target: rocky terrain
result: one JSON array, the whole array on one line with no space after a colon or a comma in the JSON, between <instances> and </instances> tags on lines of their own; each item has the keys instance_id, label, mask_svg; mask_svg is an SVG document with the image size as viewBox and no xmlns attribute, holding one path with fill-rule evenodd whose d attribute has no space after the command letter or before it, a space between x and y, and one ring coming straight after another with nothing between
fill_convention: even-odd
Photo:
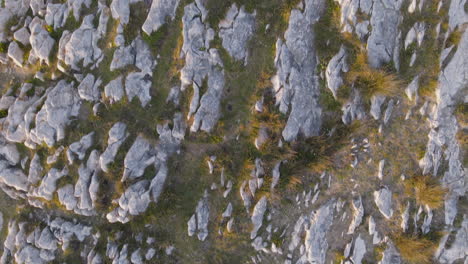
<instances>
[{"instance_id":1,"label":"rocky terrain","mask_svg":"<svg viewBox=\"0 0 468 264\"><path fill-rule=\"evenodd\" d=\"M191 263L398 264L468 264L468 0L0 0L0 264L82 263L95 264Z\"/></svg>"}]
</instances>

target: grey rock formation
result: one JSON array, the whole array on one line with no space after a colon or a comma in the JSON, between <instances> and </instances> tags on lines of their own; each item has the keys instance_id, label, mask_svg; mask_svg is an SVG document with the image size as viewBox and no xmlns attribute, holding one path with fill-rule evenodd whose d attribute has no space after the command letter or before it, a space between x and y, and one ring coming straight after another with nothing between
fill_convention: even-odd
<instances>
[{"instance_id":1,"label":"grey rock formation","mask_svg":"<svg viewBox=\"0 0 468 264\"><path fill-rule=\"evenodd\" d=\"M232 57L237 60L244 60L244 64L247 64L247 57L248 53L247 49L247 45L252 36L254 32L255 26L255 19L256 11L252 14L246 12L243 6L238 8L236 4L233 4L228 11L225 18L219 23L219 35L222 40L222 45L230 55Z\"/></svg>"},{"instance_id":2,"label":"grey rock formation","mask_svg":"<svg viewBox=\"0 0 468 264\"><path fill-rule=\"evenodd\" d=\"M120 147L128 136L128 134L126 131L127 126L123 122L119 122L114 124L110 130L109 129L108 145L106 149L100 157L100 163L101 169L105 172L109 172L108 165L113 162L118 151Z\"/></svg>"},{"instance_id":3,"label":"grey rock formation","mask_svg":"<svg viewBox=\"0 0 468 264\"><path fill-rule=\"evenodd\" d=\"M318 134L321 126L321 108L318 103L319 90L318 79L315 72L316 63L314 43L314 33L312 25L317 21L324 7L324 1L320 0L309 0L305 2L304 12L298 9L292 9L289 21L289 25L284 35L285 42L279 39L276 44L276 48L275 65L277 69L277 75L274 79L273 84L276 95L276 100L282 113L286 113L290 112L288 120L282 134L285 141L294 141L299 134L309 137Z\"/></svg>"},{"instance_id":4,"label":"grey rock formation","mask_svg":"<svg viewBox=\"0 0 468 264\"><path fill-rule=\"evenodd\" d=\"M23 65L23 61L24 53L23 51L15 41L11 42L8 48L8 55L13 61L17 66L22 67Z\"/></svg>"},{"instance_id":5,"label":"grey rock formation","mask_svg":"<svg viewBox=\"0 0 468 264\"><path fill-rule=\"evenodd\" d=\"M78 116L81 103L77 92L73 87L73 83L68 83L64 80L60 80L55 87L50 90L43 106L36 116L36 127L31 130L30 139L37 144L45 143L49 146L53 146L58 141L62 140L65 135L65 128L70 122L72 118Z\"/></svg>"},{"instance_id":6,"label":"grey rock formation","mask_svg":"<svg viewBox=\"0 0 468 264\"><path fill-rule=\"evenodd\" d=\"M42 198L49 201L52 200L53 194L55 193L57 186L57 181L61 178L68 174L68 170L65 166L61 171L55 168L53 168L46 174L42 180L40 185L36 188L33 188L30 192L31 196L35 197Z\"/></svg>"},{"instance_id":7,"label":"grey rock formation","mask_svg":"<svg viewBox=\"0 0 468 264\"><path fill-rule=\"evenodd\" d=\"M399 25L402 19L400 12L400 9L403 2L402 0L374 0L372 7L372 14L370 22L371 23L372 31L367 42L368 56L369 64L373 67L379 67L386 63L393 61L398 70L398 64L394 57L394 56L399 57Z\"/></svg>"},{"instance_id":8,"label":"grey rock formation","mask_svg":"<svg viewBox=\"0 0 468 264\"><path fill-rule=\"evenodd\" d=\"M385 251L383 252L383 256L381 261L379 261L379 264L398 264L402 263L400 256L398 252L392 242L388 242L390 243L387 243L387 247Z\"/></svg>"},{"instance_id":9,"label":"grey rock formation","mask_svg":"<svg viewBox=\"0 0 468 264\"><path fill-rule=\"evenodd\" d=\"M174 19L177 8L180 0L153 0L151 7L145 22L142 27L142 29L146 34L150 35L154 32L158 31L161 26L165 24L166 20L168 17L172 20Z\"/></svg>"},{"instance_id":10,"label":"grey rock formation","mask_svg":"<svg viewBox=\"0 0 468 264\"><path fill-rule=\"evenodd\" d=\"M467 192L466 181L466 170L462 164L460 153L460 147L456 138L458 129L457 121L453 114L453 106L462 99L460 96L468 84L468 80L466 77L468 73L468 67L466 67L468 55L468 31L465 31L462 35L456 52L450 61L440 74L438 82L438 88L436 92L437 98L437 104L433 114L433 119L429 121L431 129L425 155L420 164L424 174L432 173L433 175L437 175L442 159L445 159L448 164L448 169L444 171L442 181L449 190L445 203L447 205L456 205L459 196L463 196ZM446 206L445 215L445 224L450 225L453 223L457 211L456 206Z\"/></svg>"},{"instance_id":11,"label":"grey rock formation","mask_svg":"<svg viewBox=\"0 0 468 264\"><path fill-rule=\"evenodd\" d=\"M183 18L183 32L184 42L182 48L181 55L185 60L185 65L181 71L181 90L184 91L187 86L192 85L194 91L189 110L189 117L194 116L194 120L191 127L191 131L195 132L200 129L209 132L214 128L219 118L221 110L220 105L220 101L224 86L224 77L223 64L217 50L210 47L210 41L214 39L215 32L204 23L206 11L200 0L186 6ZM201 97L200 90L204 79L207 79L208 86L206 92Z\"/></svg>"},{"instance_id":12,"label":"grey rock formation","mask_svg":"<svg viewBox=\"0 0 468 264\"><path fill-rule=\"evenodd\" d=\"M66 3L61 4L59 3L55 4L49 3L47 6L45 18L46 23L50 26L52 26L56 30L65 26L65 24L69 14L68 12L68 8Z\"/></svg>"},{"instance_id":13,"label":"grey rock formation","mask_svg":"<svg viewBox=\"0 0 468 264\"><path fill-rule=\"evenodd\" d=\"M0 159L0 183L4 184L17 190L18 191L22 191L26 192L28 189L29 184L27 176L21 170L11 166L6 160Z\"/></svg>"},{"instance_id":14,"label":"grey rock formation","mask_svg":"<svg viewBox=\"0 0 468 264\"><path fill-rule=\"evenodd\" d=\"M410 101L416 100L418 95L419 81L419 75L414 78L405 90L405 92Z\"/></svg>"},{"instance_id":15,"label":"grey rock formation","mask_svg":"<svg viewBox=\"0 0 468 264\"><path fill-rule=\"evenodd\" d=\"M379 210L382 214L384 216L388 219L392 218L393 213L392 204L392 192L385 186L384 186L380 188L380 190L374 192L374 200Z\"/></svg>"},{"instance_id":16,"label":"grey rock formation","mask_svg":"<svg viewBox=\"0 0 468 264\"><path fill-rule=\"evenodd\" d=\"M110 81L104 88L105 96L109 99L110 103L114 103L121 100L122 99L124 95L123 78L124 77L120 76L115 79Z\"/></svg>"},{"instance_id":17,"label":"grey rock formation","mask_svg":"<svg viewBox=\"0 0 468 264\"><path fill-rule=\"evenodd\" d=\"M148 104L151 99L150 91L152 83L152 79L150 75L140 72L133 72L128 74L125 81L125 90L127 94L128 100L131 101L134 97L138 97L140 101L142 106L144 107Z\"/></svg>"},{"instance_id":18,"label":"grey rock formation","mask_svg":"<svg viewBox=\"0 0 468 264\"><path fill-rule=\"evenodd\" d=\"M325 263L326 257L326 253L328 249L328 244L326 236L333 222L333 212L335 207L335 203L332 199L325 204L321 206L318 210L310 215L310 223L309 227L304 230L306 230L305 245L305 255L307 260L311 263Z\"/></svg>"},{"instance_id":19,"label":"grey rock formation","mask_svg":"<svg viewBox=\"0 0 468 264\"><path fill-rule=\"evenodd\" d=\"M361 235L359 235L354 242L354 247L352 256L349 258L351 259L353 264L361 264L363 259L366 252L366 247L365 242L361 237Z\"/></svg>"},{"instance_id":20,"label":"grey rock formation","mask_svg":"<svg viewBox=\"0 0 468 264\"><path fill-rule=\"evenodd\" d=\"M352 121L357 120L364 118L365 114L365 112L362 98L358 90L357 89L353 89L351 96L351 98L347 103L343 105L342 109L343 113L342 118L343 123L348 125L352 123Z\"/></svg>"},{"instance_id":21,"label":"grey rock formation","mask_svg":"<svg viewBox=\"0 0 468 264\"><path fill-rule=\"evenodd\" d=\"M340 87L343 83L342 74L348 72L349 67L346 61L347 57L345 47L341 46L339 51L330 61L327 66L325 74L328 88L330 89L335 99L337 98L337 92Z\"/></svg>"},{"instance_id":22,"label":"grey rock formation","mask_svg":"<svg viewBox=\"0 0 468 264\"><path fill-rule=\"evenodd\" d=\"M116 49L114 53L112 61L110 66L110 70L113 71L118 69L122 69L126 67L134 64L135 60L136 51L132 45L127 45L129 46L121 46Z\"/></svg>"},{"instance_id":23,"label":"grey rock formation","mask_svg":"<svg viewBox=\"0 0 468 264\"><path fill-rule=\"evenodd\" d=\"M381 107L382 105L385 101L385 96L375 95L371 97L371 108L370 112L372 116L375 120L379 120L381 115Z\"/></svg>"},{"instance_id":24,"label":"grey rock formation","mask_svg":"<svg viewBox=\"0 0 468 264\"><path fill-rule=\"evenodd\" d=\"M100 97L100 91L99 86L100 86L102 82L99 78L97 79L91 74L87 74L85 78L82 80L78 86L78 92L80 96L83 100L85 100L93 102L99 101Z\"/></svg>"},{"instance_id":25,"label":"grey rock formation","mask_svg":"<svg viewBox=\"0 0 468 264\"><path fill-rule=\"evenodd\" d=\"M72 184L68 184L58 189L57 191L59 202L63 205L64 205L67 210L73 210L75 209L77 204L77 200L75 196L74 195L74 188Z\"/></svg>"},{"instance_id":26,"label":"grey rock formation","mask_svg":"<svg viewBox=\"0 0 468 264\"><path fill-rule=\"evenodd\" d=\"M37 57L40 61L44 61L45 63L49 64L49 56L55 43L55 41L49 34L45 29L46 23L42 20L37 17L36 16L30 24L29 28L31 32L30 37L30 43L32 48L30 56Z\"/></svg>"},{"instance_id":27,"label":"grey rock formation","mask_svg":"<svg viewBox=\"0 0 468 264\"><path fill-rule=\"evenodd\" d=\"M257 237L257 233L261 227L263 223L263 221L264 215L267 209L267 200L266 196L263 196L257 203L254 208L252 213L251 220L253 224L253 228L250 234L250 238L253 239Z\"/></svg>"},{"instance_id":28,"label":"grey rock formation","mask_svg":"<svg viewBox=\"0 0 468 264\"><path fill-rule=\"evenodd\" d=\"M84 17L81 26L73 32L65 31L63 33L59 43L58 59L62 61L73 69L76 70L80 70L80 63L84 67L94 66L97 63L102 59L102 52L96 43L103 37L109 16L107 9L103 9L102 8L98 26L95 30L93 21L94 19L94 15L88 15Z\"/></svg>"},{"instance_id":29,"label":"grey rock formation","mask_svg":"<svg viewBox=\"0 0 468 264\"><path fill-rule=\"evenodd\" d=\"M124 25L128 24L130 17L130 1L128 0L113 0L110 5L111 14L114 19L118 19L120 23Z\"/></svg>"},{"instance_id":30,"label":"grey rock formation","mask_svg":"<svg viewBox=\"0 0 468 264\"><path fill-rule=\"evenodd\" d=\"M457 231L453 242L449 248L443 248L438 259L442 264L449 263L453 263L458 260L464 261L468 260L468 218L465 214L462 222L460 227Z\"/></svg>"},{"instance_id":31,"label":"grey rock formation","mask_svg":"<svg viewBox=\"0 0 468 264\"><path fill-rule=\"evenodd\" d=\"M43 169L41 165L39 155L38 156L36 152L33 157L30 163L29 168L28 181L29 183L34 185L38 183L41 179L42 177L42 173Z\"/></svg>"},{"instance_id":32,"label":"grey rock formation","mask_svg":"<svg viewBox=\"0 0 468 264\"><path fill-rule=\"evenodd\" d=\"M23 27L15 32L13 36L14 36L14 39L18 41L25 46L30 44L30 34L27 28L25 27Z\"/></svg>"},{"instance_id":33,"label":"grey rock formation","mask_svg":"<svg viewBox=\"0 0 468 264\"><path fill-rule=\"evenodd\" d=\"M135 179L142 176L145 170L149 165L153 164L156 160L154 153L154 148L146 139L141 136L138 136L130 149L125 157L124 162L124 170L123 174L122 181Z\"/></svg>"},{"instance_id":34,"label":"grey rock formation","mask_svg":"<svg viewBox=\"0 0 468 264\"><path fill-rule=\"evenodd\" d=\"M200 199L197 205L195 213L188 222L188 233L190 237L197 233L197 236L200 241L204 241L208 235L208 226L210 211L208 200L207 192L205 191L204 198Z\"/></svg>"},{"instance_id":35,"label":"grey rock formation","mask_svg":"<svg viewBox=\"0 0 468 264\"><path fill-rule=\"evenodd\" d=\"M358 197L353 199L352 203L353 211L353 217L349 227L348 230L347 234L353 234L358 226L361 224L363 216L364 216L364 209L361 196Z\"/></svg>"},{"instance_id":36,"label":"grey rock formation","mask_svg":"<svg viewBox=\"0 0 468 264\"><path fill-rule=\"evenodd\" d=\"M95 133L93 132L92 132L82 137L79 141L72 143L69 147L67 151L67 157L70 164L73 164L76 159L81 160L83 160L85 156L87 151L93 144L93 138Z\"/></svg>"}]
</instances>

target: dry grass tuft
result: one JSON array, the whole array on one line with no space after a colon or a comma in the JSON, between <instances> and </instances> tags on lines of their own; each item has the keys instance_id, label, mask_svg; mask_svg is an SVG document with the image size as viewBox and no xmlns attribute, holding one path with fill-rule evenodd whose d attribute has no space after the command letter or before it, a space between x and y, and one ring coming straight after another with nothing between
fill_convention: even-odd
<instances>
[{"instance_id":1,"label":"dry grass tuft","mask_svg":"<svg viewBox=\"0 0 468 264\"><path fill-rule=\"evenodd\" d=\"M362 94L366 99L370 99L374 95L396 96L400 91L401 83L394 74L391 74L379 69L374 69L369 66L367 62L367 56L365 52L361 52L356 55L356 59L346 77L349 83L354 83L354 85Z\"/></svg>"},{"instance_id":2,"label":"dry grass tuft","mask_svg":"<svg viewBox=\"0 0 468 264\"><path fill-rule=\"evenodd\" d=\"M434 251L436 248L436 243L426 238L420 238L413 236L407 236L402 234L398 234L394 239L395 244L399 251L403 259L407 262L411 264L428 264L433 263L432 258Z\"/></svg>"},{"instance_id":3,"label":"dry grass tuft","mask_svg":"<svg viewBox=\"0 0 468 264\"><path fill-rule=\"evenodd\" d=\"M405 186L407 195L415 197L417 203L424 206L428 206L433 209L439 209L443 204L446 190L436 182L429 176L417 176L412 178L405 182Z\"/></svg>"}]
</instances>

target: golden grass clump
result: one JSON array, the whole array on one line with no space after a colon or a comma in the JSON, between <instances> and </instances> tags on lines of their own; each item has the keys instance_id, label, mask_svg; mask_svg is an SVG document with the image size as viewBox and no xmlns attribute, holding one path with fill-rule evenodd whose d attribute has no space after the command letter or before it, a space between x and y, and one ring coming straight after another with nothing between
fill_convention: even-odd
<instances>
[{"instance_id":1,"label":"golden grass clump","mask_svg":"<svg viewBox=\"0 0 468 264\"><path fill-rule=\"evenodd\" d=\"M406 182L406 193L409 195L414 197L417 203L424 206L428 206L433 209L437 209L441 207L444 201L444 197L446 190L436 182L428 176L416 176Z\"/></svg>"},{"instance_id":2,"label":"golden grass clump","mask_svg":"<svg viewBox=\"0 0 468 264\"><path fill-rule=\"evenodd\" d=\"M347 75L347 81L350 83L354 83L354 85L362 94L366 99L370 99L373 95L377 95L394 96L398 94L401 83L394 74L391 74L379 69L374 69L369 66L367 62L367 56L365 52L361 52L356 55L355 61Z\"/></svg>"},{"instance_id":3,"label":"golden grass clump","mask_svg":"<svg viewBox=\"0 0 468 264\"><path fill-rule=\"evenodd\" d=\"M433 263L432 258L434 251L436 248L436 243L426 238L422 238L413 236L407 236L402 234L398 234L394 239L395 244L399 251L402 257L407 263L414 264L428 264Z\"/></svg>"}]
</instances>

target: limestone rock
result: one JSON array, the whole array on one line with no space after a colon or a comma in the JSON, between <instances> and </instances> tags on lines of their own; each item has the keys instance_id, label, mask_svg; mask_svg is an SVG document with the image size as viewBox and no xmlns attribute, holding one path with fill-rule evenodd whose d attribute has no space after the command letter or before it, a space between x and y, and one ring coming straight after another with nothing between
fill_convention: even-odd
<instances>
[{"instance_id":1,"label":"limestone rock","mask_svg":"<svg viewBox=\"0 0 468 264\"><path fill-rule=\"evenodd\" d=\"M15 32L13 36L14 36L14 39L18 41L25 46L30 44L30 34L27 28L25 27L23 27Z\"/></svg>"},{"instance_id":2,"label":"limestone rock","mask_svg":"<svg viewBox=\"0 0 468 264\"><path fill-rule=\"evenodd\" d=\"M130 5L129 0L113 0L111 4L110 3L110 8L112 16L114 19L118 19L120 23L124 25L128 24L130 17Z\"/></svg>"},{"instance_id":3,"label":"limestone rock","mask_svg":"<svg viewBox=\"0 0 468 264\"><path fill-rule=\"evenodd\" d=\"M105 172L109 172L108 165L113 162L118 151L120 147L128 136L128 134L126 131L127 126L121 122L116 122L109 131L108 145L106 149L100 157L100 163L101 169Z\"/></svg>"},{"instance_id":4,"label":"limestone rock","mask_svg":"<svg viewBox=\"0 0 468 264\"><path fill-rule=\"evenodd\" d=\"M357 227L361 224L363 216L364 216L364 209L361 196L360 196L352 200L353 212L353 217L350 226L349 226L347 234L353 234Z\"/></svg>"},{"instance_id":5,"label":"limestone rock","mask_svg":"<svg viewBox=\"0 0 468 264\"><path fill-rule=\"evenodd\" d=\"M337 92L341 85L343 85L342 73L346 73L349 69L348 65L346 61L346 51L342 45L339 51L330 61L327 66L325 74L326 74L327 86L331 91L335 99L337 98Z\"/></svg>"},{"instance_id":6,"label":"limestone rock","mask_svg":"<svg viewBox=\"0 0 468 264\"><path fill-rule=\"evenodd\" d=\"M267 208L267 200L266 196L263 196L257 203L254 208L253 211L251 218L253 224L253 228L250 235L250 238L253 239L257 236L257 233L263 223L263 218Z\"/></svg>"},{"instance_id":7,"label":"limestone rock","mask_svg":"<svg viewBox=\"0 0 468 264\"><path fill-rule=\"evenodd\" d=\"M372 14L370 22L372 27L372 31L367 42L368 56L369 64L373 67L377 68L393 60L395 63L394 56L399 56L399 49L398 41L399 31L398 27L402 19L400 12L400 8L403 2L402 0L374 0L372 7ZM396 68L399 68L395 62Z\"/></svg>"},{"instance_id":8,"label":"limestone rock","mask_svg":"<svg viewBox=\"0 0 468 264\"><path fill-rule=\"evenodd\" d=\"M17 66L22 67L23 63L24 52L23 51L15 41L11 42L8 48L8 55L13 61Z\"/></svg>"},{"instance_id":9,"label":"limestone rock","mask_svg":"<svg viewBox=\"0 0 468 264\"><path fill-rule=\"evenodd\" d=\"M188 223L188 233L190 237L196 233L200 241L204 241L208 235L208 226L210 210L208 200L207 193L205 190L204 198L200 199L197 205L195 213L191 218Z\"/></svg>"},{"instance_id":10,"label":"limestone rock","mask_svg":"<svg viewBox=\"0 0 468 264\"><path fill-rule=\"evenodd\" d=\"M167 16L172 20L174 19L177 8L180 0L153 0L151 7L145 22L142 27L143 31L147 34L150 35L158 30L161 26L165 24Z\"/></svg>"},{"instance_id":11,"label":"limestone rock","mask_svg":"<svg viewBox=\"0 0 468 264\"><path fill-rule=\"evenodd\" d=\"M140 101L142 106L144 107L148 104L151 99L150 91L152 83L151 75L139 72L134 72L127 75L125 82L125 90L127 94L128 100L131 101L134 97L138 97Z\"/></svg>"},{"instance_id":12,"label":"limestone rock","mask_svg":"<svg viewBox=\"0 0 468 264\"><path fill-rule=\"evenodd\" d=\"M95 80L97 79L91 74L87 74L86 76L81 82L78 87L78 92L81 98L88 101L94 102L99 101L100 97L100 92L99 87L101 83L102 83L100 79Z\"/></svg>"},{"instance_id":13,"label":"limestone rock","mask_svg":"<svg viewBox=\"0 0 468 264\"><path fill-rule=\"evenodd\" d=\"M65 126L69 124L72 118L78 116L81 103L77 92L73 87L73 83L70 84L63 80L60 80L55 87L50 90L43 106L36 116L36 127L31 130L31 140L38 144L45 143L49 146L55 145L56 141L59 141L63 139L65 135Z\"/></svg>"},{"instance_id":14,"label":"limestone rock","mask_svg":"<svg viewBox=\"0 0 468 264\"><path fill-rule=\"evenodd\" d=\"M67 151L67 157L70 164L74 164L73 163L78 157L78 160L83 160L85 156L87 151L93 144L93 138L95 133L93 132L92 132L82 137L79 141L72 143L69 147Z\"/></svg>"},{"instance_id":15,"label":"limestone rock","mask_svg":"<svg viewBox=\"0 0 468 264\"><path fill-rule=\"evenodd\" d=\"M50 26L52 26L56 30L65 26L65 24L69 14L67 4L65 3L61 4L59 3L55 4L49 3L47 6L45 18L46 23Z\"/></svg>"},{"instance_id":16,"label":"limestone rock","mask_svg":"<svg viewBox=\"0 0 468 264\"><path fill-rule=\"evenodd\" d=\"M255 24L255 19L256 11L252 14L246 12L243 6L239 9L236 4L233 4L228 11L225 18L219 24L219 35L222 40L222 45L230 55L232 57L237 60L244 60L244 64L248 63L247 62L247 44L251 37L254 32Z\"/></svg>"},{"instance_id":17,"label":"limestone rock","mask_svg":"<svg viewBox=\"0 0 468 264\"><path fill-rule=\"evenodd\" d=\"M392 192L385 186L384 186L380 188L380 190L374 192L374 199L377 206L382 215L389 219L391 218L393 214L392 203Z\"/></svg>"},{"instance_id":18,"label":"limestone rock","mask_svg":"<svg viewBox=\"0 0 468 264\"><path fill-rule=\"evenodd\" d=\"M122 179L122 182L128 179L131 180L142 176L144 172L147 167L155 162L155 157L153 153L153 148L148 141L141 136L138 136L130 149L125 157L124 162L124 171Z\"/></svg>"},{"instance_id":19,"label":"limestone rock","mask_svg":"<svg viewBox=\"0 0 468 264\"><path fill-rule=\"evenodd\" d=\"M55 41L49 34L45 29L46 23L42 20L37 17L35 17L29 26L31 32L30 37L30 43L32 48L31 53L36 57L48 64L49 64L49 56L55 43Z\"/></svg>"},{"instance_id":20,"label":"limestone rock","mask_svg":"<svg viewBox=\"0 0 468 264\"><path fill-rule=\"evenodd\" d=\"M123 78L124 77L120 76L115 79L110 81L104 88L105 94L105 96L109 99L110 103L114 103L121 100L123 98L124 94L123 82Z\"/></svg>"},{"instance_id":21,"label":"limestone rock","mask_svg":"<svg viewBox=\"0 0 468 264\"><path fill-rule=\"evenodd\" d=\"M276 100L282 113L290 113L287 123L282 133L283 138L287 141L293 141L300 133L306 137L318 135L321 125L321 116L322 110L318 103L319 90L318 79L315 72L316 62L315 50L313 41L314 37L313 25L318 19L324 7L324 1L320 0L309 0L305 2L304 12L298 9L292 9L289 21L289 25L284 35L285 42L279 39L276 44L276 48L275 65L277 69L277 74L273 81L273 85L276 96Z\"/></svg>"}]
</instances>

